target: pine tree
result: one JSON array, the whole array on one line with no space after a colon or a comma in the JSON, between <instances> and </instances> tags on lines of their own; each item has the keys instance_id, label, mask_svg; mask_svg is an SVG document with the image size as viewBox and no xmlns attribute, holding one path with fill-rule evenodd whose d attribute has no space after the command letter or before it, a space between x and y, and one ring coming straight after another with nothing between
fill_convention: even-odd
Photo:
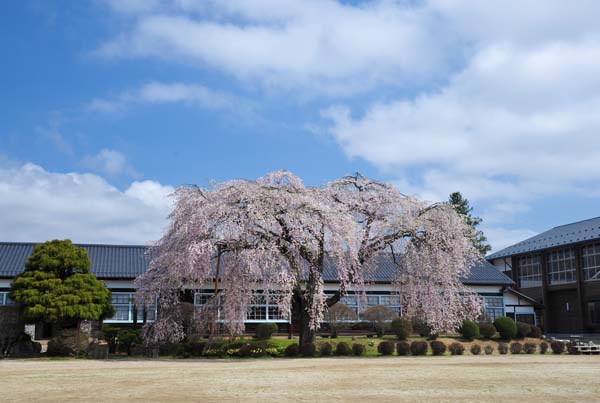
<instances>
[{"instance_id":1,"label":"pine tree","mask_svg":"<svg viewBox=\"0 0 600 403\"><path fill-rule=\"evenodd\" d=\"M97 279L91 271L91 261L85 249L77 247L68 240L53 240L37 246L25 265L25 271L16 277L11 286L11 298L23 305L25 317L29 320L57 324L61 326L71 326L82 320L98 320L114 315L114 309L111 303L111 293L102 282Z\"/></svg>"},{"instance_id":2,"label":"pine tree","mask_svg":"<svg viewBox=\"0 0 600 403\"><path fill-rule=\"evenodd\" d=\"M471 213L473 209L470 205L468 199L464 198L460 192L453 192L449 197L448 202L454 207L457 212L465 218L465 222L472 228L473 232L472 237L473 243L482 256L484 256L491 250L491 246L487 242L487 238L481 230L477 229L477 227L483 220L479 217L473 216Z\"/></svg>"}]
</instances>

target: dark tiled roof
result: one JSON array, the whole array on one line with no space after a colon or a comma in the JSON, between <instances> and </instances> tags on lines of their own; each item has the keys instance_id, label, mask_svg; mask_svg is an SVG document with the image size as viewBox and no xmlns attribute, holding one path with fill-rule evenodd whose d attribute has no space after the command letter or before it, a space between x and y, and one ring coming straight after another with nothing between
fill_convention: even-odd
<instances>
[{"instance_id":1,"label":"dark tiled roof","mask_svg":"<svg viewBox=\"0 0 600 403\"><path fill-rule=\"evenodd\" d=\"M560 226L554 228L527 239L516 244L494 253L486 257L489 260L501 258L523 253L525 253L592 240L600 240L600 217L590 219Z\"/></svg>"},{"instance_id":2,"label":"dark tiled roof","mask_svg":"<svg viewBox=\"0 0 600 403\"><path fill-rule=\"evenodd\" d=\"M85 244L79 245L86 249L92 261L92 270L99 279L133 279L145 271L148 266L148 259L145 254L147 246L108 245L92 245ZM0 278L11 278L24 271L24 265L28 257L33 251L35 243L4 243L0 242ZM472 268L469 276L463 279L464 284L482 284L509 285L513 284L512 280L486 261L481 261ZM391 258L387 255L380 255L374 270L365 279L370 282L387 283L394 281L395 266ZM323 277L325 282L334 282L338 280L336 267L329 259L325 264Z\"/></svg>"},{"instance_id":3,"label":"dark tiled roof","mask_svg":"<svg viewBox=\"0 0 600 403\"><path fill-rule=\"evenodd\" d=\"M147 269L148 261L145 255L147 247L143 246L112 245L90 244L80 244L80 246L86 249L92 262L92 270L97 277L103 279L130 279L136 277ZM7 278L13 277L22 272L26 261L33 251L35 246L35 243L10 243L0 242L0 278Z\"/></svg>"}]
</instances>

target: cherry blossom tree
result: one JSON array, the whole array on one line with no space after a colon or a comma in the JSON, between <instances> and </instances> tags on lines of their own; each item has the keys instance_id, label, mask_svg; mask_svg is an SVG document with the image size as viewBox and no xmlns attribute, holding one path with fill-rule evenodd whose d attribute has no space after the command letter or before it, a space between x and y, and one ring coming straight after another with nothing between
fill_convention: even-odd
<instances>
[{"instance_id":1,"label":"cherry blossom tree","mask_svg":"<svg viewBox=\"0 0 600 403\"><path fill-rule=\"evenodd\" d=\"M359 175L346 177L321 188L307 188L297 176L285 171L277 171L257 180L233 180L214 185L210 188L182 187L175 192L176 201L169 228L152 249L150 269L136 280L138 304L158 300L160 309L156 322L148 327L147 338L155 340L181 340L184 336L180 306L182 293L214 286L213 300L198 311L199 323L214 323L219 309L220 319L231 334L243 332L248 307L257 291L272 291L281 312L289 315L292 300L298 308L300 316L300 344L314 342L324 311L350 289L363 293L365 280L374 268L378 254L388 252L397 264L396 286L406 312L423 316L435 331L452 330L479 308L477 299L462 286L459 279L473 262L474 250L465 232L464 223L452 208L441 205L431 206L401 194L391 186L372 181ZM333 297L326 298L323 287L323 274L326 259L336 265L340 288Z\"/></svg>"}]
</instances>

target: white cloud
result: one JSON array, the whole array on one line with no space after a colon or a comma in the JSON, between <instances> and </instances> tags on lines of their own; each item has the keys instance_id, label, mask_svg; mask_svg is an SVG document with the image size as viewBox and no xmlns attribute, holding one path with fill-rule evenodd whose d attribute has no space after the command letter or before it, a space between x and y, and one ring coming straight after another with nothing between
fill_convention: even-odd
<instances>
[{"instance_id":1,"label":"white cloud","mask_svg":"<svg viewBox=\"0 0 600 403\"><path fill-rule=\"evenodd\" d=\"M493 246L491 253L495 252L536 235L536 232L526 229L508 229L501 227L481 227L487 237L489 244Z\"/></svg>"},{"instance_id":2,"label":"white cloud","mask_svg":"<svg viewBox=\"0 0 600 403\"><path fill-rule=\"evenodd\" d=\"M333 0L282 1L219 1L202 2L182 1L164 2L150 11L139 11L126 32L101 46L95 53L103 57L153 57L176 62L182 62L201 67L206 66L219 69L251 83L256 80L268 87L324 91L330 93L350 93L371 88L377 84L402 84L403 79L422 82L446 70L445 65L456 57L447 46L453 38L445 33L435 14L423 7L402 5L391 1L368 2L358 5L342 4Z\"/></svg>"},{"instance_id":3,"label":"white cloud","mask_svg":"<svg viewBox=\"0 0 600 403\"><path fill-rule=\"evenodd\" d=\"M134 177L140 176L139 174L129 163L126 157L122 152L110 149L103 149L95 155L84 157L82 162L85 167L100 172L104 173L110 176L115 176L125 174Z\"/></svg>"},{"instance_id":4,"label":"white cloud","mask_svg":"<svg viewBox=\"0 0 600 403\"><path fill-rule=\"evenodd\" d=\"M167 218L171 208L171 201L168 196L175 189L153 181L134 182L123 192L112 186L99 176L85 173L54 173L46 171L42 167L29 163L21 166L3 164L0 168L0 210L8 213L0 215L0 239L12 241L33 241L37 242L57 238L71 238L74 242L144 244L159 239L167 224Z\"/></svg>"},{"instance_id":5,"label":"white cloud","mask_svg":"<svg viewBox=\"0 0 600 403\"><path fill-rule=\"evenodd\" d=\"M212 90L202 85L190 84L176 82L172 83L150 82L143 85L136 90L123 92L112 98L96 98L87 104L86 109L93 112L114 114L123 113L129 105L181 103L195 105L205 109L211 109L216 110L223 109L227 109L241 113L251 113L252 107L249 102L241 98L225 92Z\"/></svg>"}]
</instances>

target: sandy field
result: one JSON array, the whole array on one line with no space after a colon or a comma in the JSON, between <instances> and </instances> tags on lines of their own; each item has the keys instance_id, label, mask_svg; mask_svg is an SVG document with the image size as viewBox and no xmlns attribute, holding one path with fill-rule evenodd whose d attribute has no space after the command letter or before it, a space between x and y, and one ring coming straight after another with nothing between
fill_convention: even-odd
<instances>
[{"instance_id":1,"label":"sandy field","mask_svg":"<svg viewBox=\"0 0 600 403\"><path fill-rule=\"evenodd\" d=\"M149 401L254 402L314 402L321 401L344 402L385 402L396 401L419 402L478 402L497 401L530 402L600 402L600 356L539 356L493 356L432 357L323 358L311 359L209 360L111 360L106 361L78 360L51 361L47 360L0 360L0 402L74 402Z\"/></svg>"}]
</instances>

